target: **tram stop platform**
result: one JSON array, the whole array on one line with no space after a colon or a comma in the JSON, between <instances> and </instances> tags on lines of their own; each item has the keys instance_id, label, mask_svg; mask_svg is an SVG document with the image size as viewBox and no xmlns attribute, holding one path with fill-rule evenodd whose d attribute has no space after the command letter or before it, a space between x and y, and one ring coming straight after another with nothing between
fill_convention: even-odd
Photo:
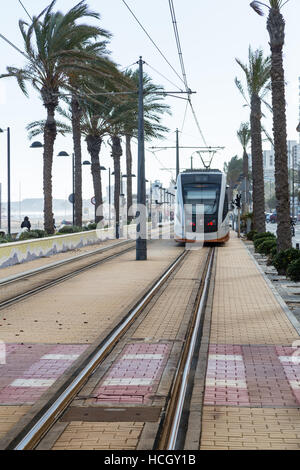
<instances>
[{"instance_id":1,"label":"tram stop platform","mask_svg":"<svg viewBox=\"0 0 300 470\"><path fill-rule=\"evenodd\" d=\"M202 413L202 428L200 449L270 449L300 449L300 324L290 311L248 250L245 243L232 234L229 243L217 249L216 273L212 309L210 322L208 356Z\"/></svg>"}]
</instances>

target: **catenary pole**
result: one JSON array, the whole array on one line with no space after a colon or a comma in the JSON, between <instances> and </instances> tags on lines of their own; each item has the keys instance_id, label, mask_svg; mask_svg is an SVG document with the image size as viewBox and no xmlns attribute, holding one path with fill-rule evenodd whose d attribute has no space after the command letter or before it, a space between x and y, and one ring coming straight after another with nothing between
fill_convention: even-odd
<instances>
[{"instance_id":1,"label":"catenary pole","mask_svg":"<svg viewBox=\"0 0 300 470\"><path fill-rule=\"evenodd\" d=\"M137 201L140 220L137 226L136 253L136 260L146 260L147 258L146 221L146 199L145 176L145 163L144 140L144 108L143 85L143 61L141 56L138 63L139 65L139 82L138 105L138 182Z\"/></svg>"}]
</instances>

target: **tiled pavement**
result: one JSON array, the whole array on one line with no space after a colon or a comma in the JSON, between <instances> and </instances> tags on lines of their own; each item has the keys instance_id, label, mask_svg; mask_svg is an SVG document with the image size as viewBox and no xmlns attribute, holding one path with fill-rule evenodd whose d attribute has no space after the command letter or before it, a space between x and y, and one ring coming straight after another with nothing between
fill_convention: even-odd
<instances>
[{"instance_id":1,"label":"tiled pavement","mask_svg":"<svg viewBox=\"0 0 300 470\"><path fill-rule=\"evenodd\" d=\"M159 383L160 378L164 368L171 345L159 343L160 344L130 344L125 347L123 353L117 361L115 362L101 382L99 387L94 391L97 397L95 401L99 404L107 402L113 402L137 404L144 404L150 401L149 395L153 394Z\"/></svg>"},{"instance_id":2,"label":"tiled pavement","mask_svg":"<svg viewBox=\"0 0 300 470\"><path fill-rule=\"evenodd\" d=\"M200 449L300 449L300 359L299 350L293 344L299 337L241 241L233 237L226 246L218 249L217 270L212 317L212 322L203 411L201 444Z\"/></svg>"},{"instance_id":3,"label":"tiled pavement","mask_svg":"<svg viewBox=\"0 0 300 470\"><path fill-rule=\"evenodd\" d=\"M7 344L5 363L0 365L0 405L16 404L32 404L59 378L86 349L88 345L80 345L68 344L62 345L40 344Z\"/></svg>"}]
</instances>

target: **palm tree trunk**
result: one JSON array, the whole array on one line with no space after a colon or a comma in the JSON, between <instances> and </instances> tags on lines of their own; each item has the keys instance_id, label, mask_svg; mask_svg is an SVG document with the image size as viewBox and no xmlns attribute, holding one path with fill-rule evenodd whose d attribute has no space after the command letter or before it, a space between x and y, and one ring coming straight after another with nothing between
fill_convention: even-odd
<instances>
[{"instance_id":1,"label":"palm tree trunk","mask_svg":"<svg viewBox=\"0 0 300 470\"><path fill-rule=\"evenodd\" d=\"M44 227L45 231L49 234L54 234L54 222L52 198L52 171L53 161L54 143L57 135L55 117L55 113L56 103L49 103L50 99L47 103L43 102L47 110L47 119L45 124L44 133L44 142L43 165L43 181L44 203Z\"/></svg>"},{"instance_id":2,"label":"palm tree trunk","mask_svg":"<svg viewBox=\"0 0 300 470\"><path fill-rule=\"evenodd\" d=\"M114 135L111 137L112 143L112 156L114 163L114 197L115 215L116 233L116 237L119 238L120 218L120 167L121 169L120 160L122 153L121 140L119 136Z\"/></svg>"},{"instance_id":3,"label":"palm tree trunk","mask_svg":"<svg viewBox=\"0 0 300 470\"><path fill-rule=\"evenodd\" d=\"M267 26L270 36L271 58L271 73L272 95L273 121L275 164L275 186L277 217L277 251L291 248L290 211L288 172L287 141L286 120L285 83L282 52L284 41L284 34L285 22L279 10L271 9L269 14Z\"/></svg>"},{"instance_id":4,"label":"palm tree trunk","mask_svg":"<svg viewBox=\"0 0 300 470\"><path fill-rule=\"evenodd\" d=\"M244 149L243 158L243 172L244 186L245 196L244 201L242 207L242 213L244 214L248 212L249 210L249 176L248 159L248 155L246 151L246 149Z\"/></svg>"},{"instance_id":5,"label":"palm tree trunk","mask_svg":"<svg viewBox=\"0 0 300 470\"><path fill-rule=\"evenodd\" d=\"M103 202L102 195L102 188L101 177L100 162L99 157L102 141L102 137L90 135L86 137L88 151L91 157L91 170L93 182L94 191L95 199L95 222L98 223L103 219L102 206Z\"/></svg>"},{"instance_id":6,"label":"palm tree trunk","mask_svg":"<svg viewBox=\"0 0 300 470\"><path fill-rule=\"evenodd\" d=\"M71 103L72 115L72 125L73 141L75 160L75 175L74 180L75 186L74 190L75 196L74 204L75 220L75 225L81 227L82 225L82 164L81 141L81 130L80 126L81 112L80 107L78 101L73 94Z\"/></svg>"},{"instance_id":7,"label":"palm tree trunk","mask_svg":"<svg viewBox=\"0 0 300 470\"><path fill-rule=\"evenodd\" d=\"M251 131L251 141L252 163L253 185L253 216L254 228L259 232L265 232L265 212L264 189L264 180L263 165L262 148L261 125L261 102L259 97L254 94L251 99L251 113L250 117Z\"/></svg>"},{"instance_id":8,"label":"palm tree trunk","mask_svg":"<svg viewBox=\"0 0 300 470\"><path fill-rule=\"evenodd\" d=\"M128 214L129 210L132 206L132 163L131 142L131 136L127 134L126 135L126 162L127 184L127 219L129 224L133 220L133 216Z\"/></svg>"}]
</instances>

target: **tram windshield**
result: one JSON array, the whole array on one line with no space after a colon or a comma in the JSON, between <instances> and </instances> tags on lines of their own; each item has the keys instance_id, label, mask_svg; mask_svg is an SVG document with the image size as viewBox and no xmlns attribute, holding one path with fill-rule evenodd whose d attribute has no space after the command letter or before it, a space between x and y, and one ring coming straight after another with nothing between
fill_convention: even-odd
<instances>
[{"instance_id":1,"label":"tram windshield","mask_svg":"<svg viewBox=\"0 0 300 470\"><path fill-rule=\"evenodd\" d=\"M188 184L183 184L183 196L184 204L189 204L193 205L193 213L194 211L194 207L201 204L204 205L204 214L211 215L215 214L217 212L219 201L219 195L220 189L219 185L211 183L203 183L205 184L197 183L192 183Z\"/></svg>"}]
</instances>

